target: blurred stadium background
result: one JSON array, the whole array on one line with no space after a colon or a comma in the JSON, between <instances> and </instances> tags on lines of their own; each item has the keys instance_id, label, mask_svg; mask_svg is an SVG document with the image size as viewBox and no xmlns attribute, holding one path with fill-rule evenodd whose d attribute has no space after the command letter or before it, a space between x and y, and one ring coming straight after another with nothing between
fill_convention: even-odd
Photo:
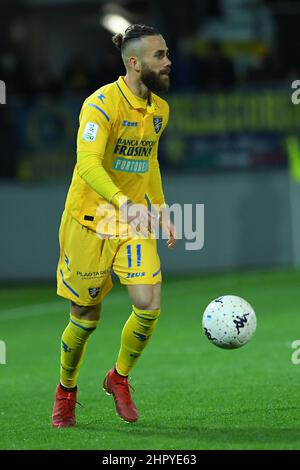
<instances>
[{"instance_id":1,"label":"blurred stadium background","mask_svg":"<svg viewBox=\"0 0 300 470\"><path fill-rule=\"evenodd\" d=\"M243 374L245 362L250 372L254 362L261 368L256 377L264 410L279 406L271 420L278 434L272 434L267 415L260 415L243 441L235 431L224 440L222 425L214 435L212 427L207 441L200 443L195 419L189 441L187 421L182 435L174 445L168 439L177 423L177 419L153 444L157 448L225 448L260 447L273 448L300 448L299 422L295 424L289 412L280 407L285 391L278 388L282 375L276 377L276 367L282 358L280 373L287 378L290 409L299 386L295 367L290 362L291 344L300 334L300 323L296 307L299 303L300 231L300 107L292 103L292 81L300 79L299 38L300 0L187 0L181 3L170 0L103 1L99 0L2 0L0 20L0 79L6 83L6 104L0 104L0 139L1 145L0 190L1 229L0 234L0 337L7 345L7 366L1 366L4 403L9 407L12 390L17 390L16 374L22 383L23 404L31 401L30 384L38 369L34 364L35 353L29 346L38 339L30 333L35 324L41 336L40 353L46 368L53 361L53 366L36 382L47 398L39 419L47 421L57 374L59 336L67 318L62 313L68 306L55 298L55 273L58 256L58 227L76 156L76 136L79 112L83 99L101 85L114 80L125 72L119 54L111 42L111 35L126 24L138 22L157 26L167 41L173 64L171 89L166 97L171 109L169 125L161 141L159 156L167 203L201 203L205 205L205 243L201 251L185 251L183 242L179 242L175 252L169 252L161 243L160 252L168 296L164 297L164 307L167 313L171 306L180 326L173 333L181 345L173 354L189 360L193 369L186 371L183 360L179 370L201 386L201 374L209 375L202 362L203 353L210 351L204 362L211 365L211 381L223 373L232 380L237 359L225 359L205 341L199 347L201 311L212 298L225 292L245 296L258 312L270 314L257 333L255 353L241 351L239 371L241 381L250 387L253 377ZM58 444L54 437L28 442L25 406L17 412L15 426L21 433L17 438L4 411L8 433L0 448L76 448L80 440ZM105 345L116 352L121 326L126 314L126 293L116 287L124 307L112 307L120 322L109 326L115 337ZM156 344L144 360L150 364L161 361L156 349L164 351L164 334L168 320L163 320ZM226 432L230 407L227 402L222 409L229 410L223 417L218 408L209 410L212 421L198 420L208 428L218 412ZM91 442L83 444L88 448L117 448L118 443L106 435L106 440L91 447ZM273 403L264 382L264 373L267 369L269 385L276 396ZM243 411L243 397L237 394L234 398L236 408ZM123 448L137 445L133 430ZM20 324L28 333L27 339L15 336ZM141 447L150 446L151 422ZM281 351L273 356L270 332ZM24 371L23 355L28 354L31 370ZM140 364L136 367L145 383L147 375ZM186 332L190 346L185 351L182 331ZM231 397L229 378L227 388L221 397ZM153 428L160 427L159 413L153 421ZM179 308L189 308L185 322ZM42 431L31 419L35 435ZM43 309L43 334L38 329ZM86 368L83 376L93 390ZM112 352L106 359L105 367L111 365ZM253 407L259 399L252 389ZM247 411L241 429L249 423ZM161 373L163 377L171 371L166 366ZM199 377L195 379L195 369L200 364ZM268 361L263 347L268 342ZM278 430L279 422L288 432ZM91 341L91 347L98 351L99 347Z\"/></svg>"},{"instance_id":2,"label":"blurred stadium background","mask_svg":"<svg viewBox=\"0 0 300 470\"><path fill-rule=\"evenodd\" d=\"M124 71L118 52L111 43L112 32L108 28L118 28L118 24L109 23L108 15L119 15L123 20L154 24L162 31L171 50L173 65L171 90L167 97L171 108L171 121L160 145L160 158L166 196L169 203L205 203L205 248L198 252L186 252L179 243L176 256L165 251L161 253L165 271L207 271L239 268L300 265L300 223L298 215L299 189L289 175L289 158L298 158L300 119L299 108L291 103L291 82L299 77L298 36L299 2L244 0L189 1L175 5L170 1L123 1L110 3L102 1L60 1L32 0L1 2L0 77L6 84L6 104L0 107L1 157L1 179L0 200L2 217L0 281L53 279L57 257L57 229L75 159L75 143L79 112L83 99L101 84L113 81Z\"/></svg>"}]
</instances>

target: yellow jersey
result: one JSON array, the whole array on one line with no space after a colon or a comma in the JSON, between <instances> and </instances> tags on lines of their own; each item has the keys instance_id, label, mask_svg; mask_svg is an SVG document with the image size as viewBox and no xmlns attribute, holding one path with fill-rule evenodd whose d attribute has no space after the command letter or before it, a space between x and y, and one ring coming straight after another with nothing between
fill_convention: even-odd
<instances>
[{"instance_id":1,"label":"yellow jersey","mask_svg":"<svg viewBox=\"0 0 300 470\"><path fill-rule=\"evenodd\" d=\"M99 220L97 208L108 201L118 207L125 197L136 203L145 203L146 195L152 204L165 204L157 155L159 139L168 122L169 114L169 107L166 101L152 92L148 99L141 99L130 90L122 76L117 81L106 85L98 89L84 101L80 114L77 141L77 161L74 171L66 202L66 209L79 223L95 231Z\"/></svg>"}]
</instances>

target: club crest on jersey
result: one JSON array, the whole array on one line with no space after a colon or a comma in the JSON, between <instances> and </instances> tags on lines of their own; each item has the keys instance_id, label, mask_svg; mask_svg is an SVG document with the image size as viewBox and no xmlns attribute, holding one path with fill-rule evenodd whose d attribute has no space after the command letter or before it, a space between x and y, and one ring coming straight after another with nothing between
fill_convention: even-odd
<instances>
[{"instance_id":1,"label":"club crest on jersey","mask_svg":"<svg viewBox=\"0 0 300 470\"><path fill-rule=\"evenodd\" d=\"M88 290L91 298L94 298L92 299L96 298L100 291L100 287L91 287L93 288L89 288Z\"/></svg>"},{"instance_id":2,"label":"club crest on jersey","mask_svg":"<svg viewBox=\"0 0 300 470\"><path fill-rule=\"evenodd\" d=\"M153 120L154 128L156 133L159 133L160 129L161 130L163 118L161 117L154 117Z\"/></svg>"}]
</instances>

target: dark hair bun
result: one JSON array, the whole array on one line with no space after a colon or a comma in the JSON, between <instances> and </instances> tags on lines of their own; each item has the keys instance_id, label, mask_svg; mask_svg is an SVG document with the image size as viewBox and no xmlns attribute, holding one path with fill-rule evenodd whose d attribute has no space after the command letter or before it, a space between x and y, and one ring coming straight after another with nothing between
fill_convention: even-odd
<instances>
[{"instance_id":1,"label":"dark hair bun","mask_svg":"<svg viewBox=\"0 0 300 470\"><path fill-rule=\"evenodd\" d=\"M121 50L123 41L123 35L121 33L117 33L119 34L115 34L112 38L112 42L116 45L114 46L119 50Z\"/></svg>"}]
</instances>

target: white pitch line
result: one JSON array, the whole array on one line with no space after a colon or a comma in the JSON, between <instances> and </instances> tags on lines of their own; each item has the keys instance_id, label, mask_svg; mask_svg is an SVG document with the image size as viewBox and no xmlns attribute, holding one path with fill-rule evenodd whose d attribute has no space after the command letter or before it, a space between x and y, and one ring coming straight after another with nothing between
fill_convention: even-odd
<instances>
[{"instance_id":1,"label":"white pitch line","mask_svg":"<svg viewBox=\"0 0 300 470\"><path fill-rule=\"evenodd\" d=\"M11 308L3 310L0 310L0 321L12 320L31 316L42 315L46 314L50 312L54 312L58 311L62 309L64 305L64 301L54 301L52 302L48 302L37 304L32 304L19 307Z\"/></svg>"},{"instance_id":2,"label":"white pitch line","mask_svg":"<svg viewBox=\"0 0 300 470\"><path fill-rule=\"evenodd\" d=\"M33 316L37 316L54 313L68 311L68 301L60 300L62 301L56 301L48 302L37 304L32 304L19 307L11 308L3 310L0 310L0 322L5 321L18 319L25 318ZM126 293L119 293L117 294L112 294L112 297L104 300L105 304L107 306L123 302L126 300Z\"/></svg>"}]
</instances>

